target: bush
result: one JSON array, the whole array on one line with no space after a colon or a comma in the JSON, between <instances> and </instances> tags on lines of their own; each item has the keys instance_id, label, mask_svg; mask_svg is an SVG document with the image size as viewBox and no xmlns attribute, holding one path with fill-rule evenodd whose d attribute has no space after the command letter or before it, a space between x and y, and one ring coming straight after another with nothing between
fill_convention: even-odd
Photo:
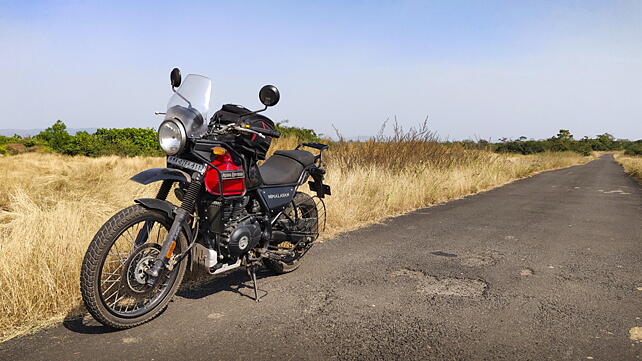
<instances>
[{"instance_id":1,"label":"bush","mask_svg":"<svg viewBox=\"0 0 642 361\"><path fill-rule=\"evenodd\" d=\"M121 129L98 129L93 135L82 131L73 136L68 133L65 124L59 119L53 126L40 133L36 137L25 139L22 143L28 147L38 147L42 149L51 149L56 152L69 155L80 155L92 157L109 155L132 156L160 156L164 154L158 144L156 132L152 129L129 128Z\"/></svg>"},{"instance_id":2,"label":"bush","mask_svg":"<svg viewBox=\"0 0 642 361\"><path fill-rule=\"evenodd\" d=\"M642 156L642 140L640 140L630 145L626 148L625 153L627 155L631 155Z\"/></svg>"},{"instance_id":3,"label":"bush","mask_svg":"<svg viewBox=\"0 0 642 361\"><path fill-rule=\"evenodd\" d=\"M297 138L299 142L317 142L321 140L319 136L315 131L311 129L294 127L289 127L284 125L287 121L280 123L276 124L276 130L280 132L282 137L292 137Z\"/></svg>"},{"instance_id":4,"label":"bush","mask_svg":"<svg viewBox=\"0 0 642 361\"><path fill-rule=\"evenodd\" d=\"M101 150L103 143L100 139L86 132L79 132L74 136L70 137L69 142L65 145L62 153L70 155L81 155L95 157L100 155Z\"/></svg>"}]
</instances>

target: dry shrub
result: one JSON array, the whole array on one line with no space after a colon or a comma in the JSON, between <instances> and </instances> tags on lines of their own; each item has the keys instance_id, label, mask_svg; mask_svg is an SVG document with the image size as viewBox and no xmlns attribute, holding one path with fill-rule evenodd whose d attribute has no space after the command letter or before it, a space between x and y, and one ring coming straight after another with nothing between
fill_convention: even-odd
<instances>
[{"instance_id":1,"label":"dry shrub","mask_svg":"<svg viewBox=\"0 0 642 361\"><path fill-rule=\"evenodd\" d=\"M634 177L642 184L642 156L634 156L624 155L621 153L615 154L615 159L618 163L622 165L626 173L627 173Z\"/></svg>"},{"instance_id":2,"label":"dry shrub","mask_svg":"<svg viewBox=\"0 0 642 361\"><path fill-rule=\"evenodd\" d=\"M114 157L92 158L29 153L10 157L0 157L0 341L28 331L35 326L50 323L80 309L79 281L80 265L88 244L99 227L116 211L132 204L132 199L153 196L158 186L141 186L127 179L143 169L164 166L163 158L124 158ZM334 194L326 199L328 210L328 236L415 209L491 188L544 169L563 167L583 162L587 159L573 154L549 154L509 157L484 151L466 150L460 146L441 144L423 135L417 137L378 139L359 143L343 142L334 143L328 154L328 182ZM293 148L297 143L297 139L278 139L273 148Z\"/></svg>"}]
</instances>

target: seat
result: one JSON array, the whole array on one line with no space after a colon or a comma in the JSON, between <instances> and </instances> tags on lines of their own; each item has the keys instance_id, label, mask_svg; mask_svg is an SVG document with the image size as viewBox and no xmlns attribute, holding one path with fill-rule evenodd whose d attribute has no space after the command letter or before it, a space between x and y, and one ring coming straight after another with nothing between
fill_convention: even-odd
<instances>
[{"instance_id":1,"label":"seat","mask_svg":"<svg viewBox=\"0 0 642 361\"><path fill-rule=\"evenodd\" d=\"M278 150L258 168L264 184L269 185L287 184L296 183L299 179L304 168L314 163L315 157L312 153L301 150Z\"/></svg>"},{"instance_id":2,"label":"seat","mask_svg":"<svg viewBox=\"0 0 642 361\"><path fill-rule=\"evenodd\" d=\"M314 163L316 156L311 153L307 151L301 150L278 150L274 154L287 157L295 160L300 163L305 167Z\"/></svg>"},{"instance_id":3,"label":"seat","mask_svg":"<svg viewBox=\"0 0 642 361\"><path fill-rule=\"evenodd\" d=\"M262 165L258 167L260 174L264 184L268 185L289 184L297 182L304 168L302 164L295 160L289 157L277 154L275 154L266 160Z\"/></svg>"}]
</instances>

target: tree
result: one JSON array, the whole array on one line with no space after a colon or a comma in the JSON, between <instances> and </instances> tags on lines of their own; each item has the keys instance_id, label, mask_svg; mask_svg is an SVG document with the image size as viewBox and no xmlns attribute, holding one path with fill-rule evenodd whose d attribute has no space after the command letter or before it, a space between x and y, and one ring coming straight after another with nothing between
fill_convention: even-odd
<instances>
[{"instance_id":1,"label":"tree","mask_svg":"<svg viewBox=\"0 0 642 361\"><path fill-rule=\"evenodd\" d=\"M558 139L562 141L569 141L573 139L573 135L571 134L569 130L564 129L560 129L556 137Z\"/></svg>"},{"instance_id":2,"label":"tree","mask_svg":"<svg viewBox=\"0 0 642 361\"><path fill-rule=\"evenodd\" d=\"M51 148L58 152L64 153L66 145L67 145L71 138L68 132L66 131L67 127L61 120L57 120L55 124L43 131L38 134L37 137L47 142Z\"/></svg>"}]
</instances>

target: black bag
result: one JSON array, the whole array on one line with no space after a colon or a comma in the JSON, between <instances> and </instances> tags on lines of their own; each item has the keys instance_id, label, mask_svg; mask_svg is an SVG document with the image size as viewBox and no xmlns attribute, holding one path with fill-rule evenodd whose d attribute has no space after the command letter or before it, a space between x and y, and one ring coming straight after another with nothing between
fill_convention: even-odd
<instances>
[{"instance_id":1,"label":"black bag","mask_svg":"<svg viewBox=\"0 0 642 361\"><path fill-rule=\"evenodd\" d=\"M210 120L210 126L214 123L226 124L243 122L253 127L275 130L275 124L268 118L259 114L253 114L239 118L244 114L252 112L243 106L231 104L224 104L222 108L213 115ZM267 136L263 138L255 134L245 134L237 138L237 144L245 154L253 157L258 160L264 160L270 146L272 138Z\"/></svg>"}]
</instances>

